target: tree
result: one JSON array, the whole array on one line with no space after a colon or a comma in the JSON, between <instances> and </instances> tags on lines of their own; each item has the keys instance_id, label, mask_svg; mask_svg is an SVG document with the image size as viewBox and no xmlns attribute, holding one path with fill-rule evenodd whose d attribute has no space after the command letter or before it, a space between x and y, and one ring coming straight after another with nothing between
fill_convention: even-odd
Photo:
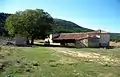
<instances>
[{"instance_id":1,"label":"tree","mask_svg":"<svg viewBox=\"0 0 120 77\"><path fill-rule=\"evenodd\" d=\"M26 9L28 10L16 12L16 14L14 14L8 17L6 21L6 25L5 28L9 33L10 35L17 36L15 35L20 36L26 37L29 41L29 37L31 40L31 44L32 44L34 43L34 39L37 38L42 38L42 39L49 35L49 34L52 30L53 19L47 12L43 12L45 11L41 9L30 10L32 9Z\"/></svg>"}]
</instances>

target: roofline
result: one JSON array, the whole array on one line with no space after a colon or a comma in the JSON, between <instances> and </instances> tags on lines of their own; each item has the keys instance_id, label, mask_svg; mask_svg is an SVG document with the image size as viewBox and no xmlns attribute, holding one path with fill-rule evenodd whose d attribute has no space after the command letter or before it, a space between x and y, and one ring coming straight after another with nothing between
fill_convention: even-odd
<instances>
[{"instance_id":1,"label":"roofline","mask_svg":"<svg viewBox=\"0 0 120 77\"><path fill-rule=\"evenodd\" d=\"M88 33L93 34L97 33L104 34L108 34L108 32L103 31L105 32L99 32L99 30L95 30L97 31L86 32L74 33L57 33L60 34L90 34Z\"/></svg>"}]
</instances>

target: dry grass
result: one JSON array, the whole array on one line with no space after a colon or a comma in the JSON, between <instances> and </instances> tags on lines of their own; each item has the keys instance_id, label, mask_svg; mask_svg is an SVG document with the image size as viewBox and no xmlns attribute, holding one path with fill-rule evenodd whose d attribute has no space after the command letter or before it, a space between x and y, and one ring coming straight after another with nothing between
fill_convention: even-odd
<instances>
[{"instance_id":1,"label":"dry grass","mask_svg":"<svg viewBox=\"0 0 120 77\"><path fill-rule=\"evenodd\" d=\"M105 63L106 62L112 62L112 60L110 58L111 57L115 60L116 58L120 59L119 54L120 56L119 51L120 49L106 50L102 49L105 50L102 52L98 53L94 51L98 51L100 49L86 49L88 48L82 49L69 48L49 47L2 47L0 53L1 53L0 64L3 68L2 69L4 70L0 70L0 77L120 77L120 73L119 72L120 68L119 67L120 64L118 64L113 61L113 64L111 63ZM117 56L110 56L109 54L115 55ZM99 60L96 59L101 59L101 61ZM117 52L117 53L115 52L116 50ZM4 57L1 56L5 55L4 56ZM109 59L110 59L110 60L106 60ZM101 63L98 62L103 62Z\"/></svg>"},{"instance_id":2,"label":"dry grass","mask_svg":"<svg viewBox=\"0 0 120 77\"><path fill-rule=\"evenodd\" d=\"M110 42L110 46L120 47L120 42Z\"/></svg>"},{"instance_id":3,"label":"dry grass","mask_svg":"<svg viewBox=\"0 0 120 77\"><path fill-rule=\"evenodd\" d=\"M93 61L97 62L101 64L107 64L105 63L110 64L115 64L113 65L117 64L120 64L120 59L118 58L113 58L112 56L106 55L102 55L98 53L86 51L88 52L85 51L82 51L76 52L72 49L67 48L53 47L55 48L51 47L51 50L52 48L55 52L56 51L60 53L63 53L67 55L69 55L73 57L79 58L83 58L89 60L89 61Z\"/></svg>"}]
</instances>

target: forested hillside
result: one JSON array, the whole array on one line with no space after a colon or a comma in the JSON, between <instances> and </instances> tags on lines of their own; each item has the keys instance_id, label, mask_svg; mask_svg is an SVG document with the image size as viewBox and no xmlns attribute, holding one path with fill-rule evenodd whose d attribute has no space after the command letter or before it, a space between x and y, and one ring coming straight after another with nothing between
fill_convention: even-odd
<instances>
[{"instance_id":1,"label":"forested hillside","mask_svg":"<svg viewBox=\"0 0 120 77\"><path fill-rule=\"evenodd\" d=\"M11 15L11 14L4 13L0 13L0 27L4 27L4 24L7 17Z\"/></svg>"},{"instance_id":2,"label":"forested hillside","mask_svg":"<svg viewBox=\"0 0 120 77\"><path fill-rule=\"evenodd\" d=\"M111 42L112 41L120 42L120 33L109 33L111 38Z\"/></svg>"},{"instance_id":3,"label":"forested hillside","mask_svg":"<svg viewBox=\"0 0 120 77\"><path fill-rule=\"evenodd\" d=\"M12 14L2 13L0 13L0 35L8 35L5 29L4 28L6 18Z\"/></svg>"},{"instance_id":4,"label":"forested hillside","mask_svg":"<svg viewBox=\"0 0 120 77\"><path fill-rule=\"evenodd\" d=\"M70 21L68 21L60 19L54 19L55 24L53 26L53 32L56 33L67 33L80 32L84 32L93 31L91 29L85 28L78 25Z\"/></svg>"}]
</instances>

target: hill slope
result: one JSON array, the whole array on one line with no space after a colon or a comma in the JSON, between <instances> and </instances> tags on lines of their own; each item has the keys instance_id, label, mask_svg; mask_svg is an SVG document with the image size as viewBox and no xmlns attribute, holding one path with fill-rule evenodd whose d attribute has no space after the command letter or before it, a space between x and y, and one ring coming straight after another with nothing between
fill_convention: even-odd
<instances>
[{"instance_id":1,"label":"hill slope","mask_svg":"<svg viewBox=\"0 0 120 77\"><path fill-rule=\"evenodd\" d=\"M88 29L80 26L70 21L68 21L60 19L54 19L55 24L53 26L53 32L56 33L67 33L80 32L93 31L90 29Z\"/></svg>"},{"instance_id":2,"label":"hill slope","mask_svg":"<svg viewBox=\"0 0 120 77\"><path fill-rule=\"evenodd\" d=\"M2 13L0 13L0 36L3 35L7 35L9 34L5 31L4 27L6 18L12 14Z\"/></svg>"},{"instance_id":3,"label":"hill slope","mask_svg":"<svg viewBox=\"0 0 120 77\"><path fill-rule=\"evenodd\" d=\"M4 27L4 24L7 17L11 15L11 14L4 13L0 13L0 27Z\"/></svg>"}]
</instances>

